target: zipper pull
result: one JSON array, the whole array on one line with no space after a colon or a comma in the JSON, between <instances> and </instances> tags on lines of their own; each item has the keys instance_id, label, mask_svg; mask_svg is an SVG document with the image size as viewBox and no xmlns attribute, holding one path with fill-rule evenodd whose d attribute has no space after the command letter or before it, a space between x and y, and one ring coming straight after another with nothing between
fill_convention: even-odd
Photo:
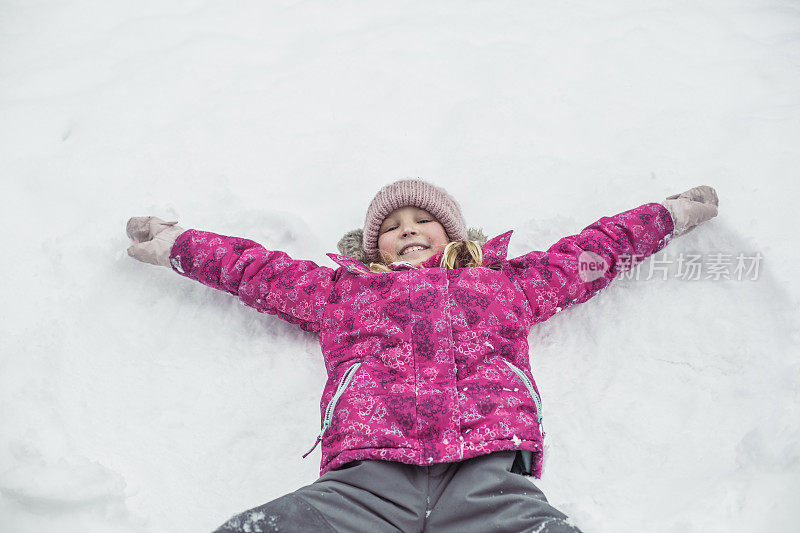
<instances>
[{"instance_id":1,"label":"zipper pull","mask_svg":"<svg viewBox=\"0 0 800 533\"><path fill-rule=\"evenodd\" d=\"M318 436L312 448L310 449L304 454L302 456L303 459L307 457L317 446L321 440L321 439L324 432L323 430Z\"/></svg>"}]
</instances>

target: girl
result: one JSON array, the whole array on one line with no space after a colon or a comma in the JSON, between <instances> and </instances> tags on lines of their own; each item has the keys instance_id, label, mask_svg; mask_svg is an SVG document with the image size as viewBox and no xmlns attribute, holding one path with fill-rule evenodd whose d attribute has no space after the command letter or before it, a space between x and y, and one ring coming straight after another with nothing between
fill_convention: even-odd
<instances>
[{"instance_id":1,"label":"girl","mask_svg":"<svg viewBox=\"0 0 800 533\"><path fill-rule=\"evenodd\" d=\"M487 241L480 231L468 230L458 204L445 190L419 179L406 179L382 187L370 204L363 229L350 231L339 243L340 255L327 254L339 267L335 269L266 249L250 240L183 228L150 216L129 219L126 232L135 242L127 252L138 260L170 267L181 275L238 296L245 304L318 334L328 375L321 402L322 427L314 445L322 444L321 477L310 485L230 519L216 532L285 531L505 531L578 532L529 480L541 476L543 441L542 404L529 364L527 339L530 328L569 305L585 302L610 283L617 274L666 246L671 238L683 234L716 215L718 202L714 188L703 186L596 221L577 235L562 238L545 252L536 251L508 260L506 256L511 230Z\"/></svg>"}]
</instances>

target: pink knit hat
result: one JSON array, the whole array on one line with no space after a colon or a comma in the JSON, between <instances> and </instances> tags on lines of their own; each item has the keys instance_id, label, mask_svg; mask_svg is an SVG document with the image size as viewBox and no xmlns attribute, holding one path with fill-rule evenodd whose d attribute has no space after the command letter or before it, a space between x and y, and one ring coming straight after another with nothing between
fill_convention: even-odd
<instances>
[{"instance_id":1,"label":"pink knit hat","mask_svg":"<svg viewBox=\"0 0 800 533\"><path fill-rule=\"evenodd\" d=\"M466 224L457 201L442 188L433 185L421 179L401 179L383 187L372 200L368 208L363 231L363 248L370 259L376 259L378 254L378 242L380 226L385 218L394 210L406 206L414 206L425 210L432 214L443 226L450 240L454 241L467 240Z\"/></svg>"}]
</instances>

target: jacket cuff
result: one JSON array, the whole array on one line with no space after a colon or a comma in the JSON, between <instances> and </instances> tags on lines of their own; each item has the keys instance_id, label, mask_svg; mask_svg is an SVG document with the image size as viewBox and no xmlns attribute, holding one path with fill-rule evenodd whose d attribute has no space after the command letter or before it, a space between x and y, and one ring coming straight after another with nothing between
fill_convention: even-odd
<instances>
[{"instance_id":1,"label":"jacket cuff","mask_svg":"<svg viewBox=\"0 0 800 533\"><path fill-rule=\"evenodd\" d=\"M189 277L193 266L189 250L189 245L191 241L191 237L197 230L189 229L179 235L171 247L169 258L169 263L173 271L184 276Z\"/></svg>"},{"instance_id":2,"label":"jacket cuff","mask_svg":"<svg viewBox=\"0 0 800 533\"><path fill-rule=\"evenodd\" d=\"M659 202L655 202L646 205L652 206L656 210L658 218L665 230L664 234L656 249L655 249L653 253L661 250L674 238L675 228L674 220L670 211L666 206Z\"/></svg>"}]
</instances>

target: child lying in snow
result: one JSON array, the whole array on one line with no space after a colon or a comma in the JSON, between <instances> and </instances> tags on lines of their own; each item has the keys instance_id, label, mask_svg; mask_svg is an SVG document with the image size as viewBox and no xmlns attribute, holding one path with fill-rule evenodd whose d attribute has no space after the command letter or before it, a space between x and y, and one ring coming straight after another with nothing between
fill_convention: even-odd
<instances>
[{"instance_id":1,"label":"child lying in snow","mask_svg":"<svg viewBox=\"0 0 800 533\"><path fill-rule=\"evenodd\" d=\"M315 444L322 443L321 477L312 484L230 519L217 532L272 531L508 531L577 532L526 476L541 477L543 437L541 400L529 364L527 338L530 328L568 305L585 302L609 284L616 275L666 246L672 237L684 234L717 215L718 196L712 187L700 186L657 203L649 203L593 223L577 235L562 238L545 252L534 251L513 259L506 259L511 230L487 241L480 231L467 228L458 203L443 189L422 180L400 180L381 188L370 204L363 229L350 231L338 244L341 255L327 254L340 266L336 269L290 258L285 252L269 250L250 240L179 227L155 217L134 217L127 222L127 234L136 242L127 251L132 258L169 267L182 275L237 296L247 305L318 334L328 375L321 402L322 425Z\"/></svg>"}]
</instances>

